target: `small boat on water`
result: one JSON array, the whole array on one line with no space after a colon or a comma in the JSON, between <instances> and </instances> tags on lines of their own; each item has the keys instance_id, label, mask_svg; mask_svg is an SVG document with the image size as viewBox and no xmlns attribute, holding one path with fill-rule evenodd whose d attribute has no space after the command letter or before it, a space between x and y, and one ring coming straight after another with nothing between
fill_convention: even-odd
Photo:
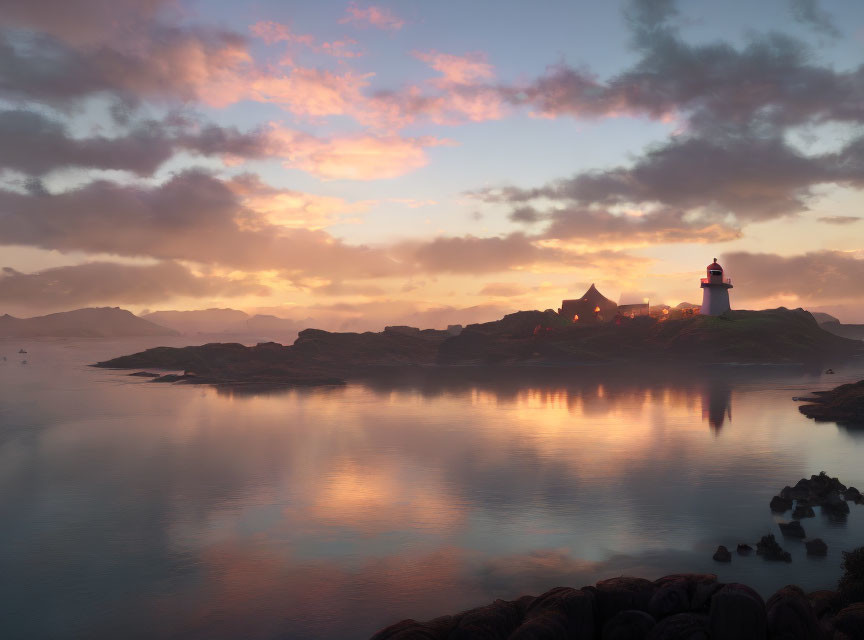
<instances>
[{"instance_id":1,"label":"small boat on water","mask_svg":"<svg viewBox=\"0 0 864 640\"><path fill-rule=\"evenodd\" d=\"M19 354L25 354L28 352L22 348L23 349L19 349Z\"/></svg>"}]
</instances>

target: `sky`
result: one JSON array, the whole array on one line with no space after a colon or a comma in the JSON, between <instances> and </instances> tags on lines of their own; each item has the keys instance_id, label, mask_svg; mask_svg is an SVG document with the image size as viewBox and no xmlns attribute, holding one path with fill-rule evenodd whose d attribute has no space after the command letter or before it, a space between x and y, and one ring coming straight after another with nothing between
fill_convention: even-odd
<instances>
[{"instance_id":1,"label":"sky","mask_svg":"<svg viewBox=\"0 0 864 640\"><path fill-rule=\"evenodd\" d=\"M0 0L0 312L24 316L88 306L120 306L135 311L229 307L345 328L366 328L401 323L429 326L488 320L519 309L559 308L561 299L577 297L592 283L615 302L699 303L705 267L716 256L733 280L732 308L800 307L831 312L847 322L864 322L864 6L859 0L746 0L485 1L86 0Z\"/></svg>"}]
</instances>

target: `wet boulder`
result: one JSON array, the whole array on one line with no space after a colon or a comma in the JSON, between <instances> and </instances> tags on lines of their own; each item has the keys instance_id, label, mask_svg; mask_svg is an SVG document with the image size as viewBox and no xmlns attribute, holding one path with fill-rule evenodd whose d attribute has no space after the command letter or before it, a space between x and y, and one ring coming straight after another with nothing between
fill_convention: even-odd
<instances>
[{"instance_id":1,"label":"wet boulder","mask_svg":"<svg viewBox=\"0 0 864 640\"><path fill-rule=\"evenodd\" d=\"M793 502L791 498L787 498L779 495L775 496L771 499L770 506L771 511L775 512L782 513L792 508Z\"/></svg>"},{"instance_id":2,"label":"wet boulder","mask_svg":"<svg viewBox=\"0 0 864 640\"><path fill-rule=\"evenodd\" d=\"M807 536L800 521L794 520L787 523L779 523L779 527L783 535L788 537L803 538Z\"/></svg>"},{"instance_id":3,"label":"wet boulder","mask_svg":"<svg viewBox=\"0 0 864 640\"><path fill-rule=\"evenodd\" d=\"M712 636L709 629L709 621L708 616L691 613L680 613L668 617L658 622L649 633L647 637L648 640L710 640Z\"/></svg>"},{"instance_id":4,"label":"wet boulder","mask_svg":"<svg viewBox=\"0 0 864 640\"><path fill-rule=\"evenodd\" d=\"M456 621L455 616L442 616L431 621L423 623L411 619L403 620L377 632L370 640L446 640Z\"/></svg>"},{"instance_id":5,"label":"wet boulder","mask_svg":"<svg viewBox=\"0 0 864 640\"><path fill-rule=\"evenodd\" d=\"M691 600L691 612L707 613L710 609L711 601L714 595L726 585L716 582L706 583L697 584Z\"/></svg>"},{"instance_id":6,"label":"wet boulder","mask_svg":"<svg viewBox=\"0 0 864 640\"><path fill-rule=\"evenodd\" d=\"M602 640L645 640L651 630L656 624L655 619L648 613L636 610L626 610L618 613L604 624L601 636Z\"/></svg>"},{"instance_id":7,"label":"wet boulder","mask_svg":"<svg viewBox=\"0 0 864 640\"><path fill-rule=\"evenodd\" d=\"M842 565L844 572L838 584L838 590L844 602L849 603L864 602L864 547L860 547L850 552L843 552L843 561Z\"/></svg>"},{"instance_id":8,"label":"wet boulder","mask_svg":"<svg viewBox=\"0 0 864 640\"><path fill-rule=\"evenodd\" d=\"M811 486L817 494L823 494L830 491L840 492L844 491L848 488L835 477L831 477L823 471L816 475L812 475L810 479Z\"/></svg>"},{"instance_id":9,"label":"wet boulder","mask_svg":"<svg viewBox=\"0 0 864 640\"><path fill-rule=\"evenodd\" d=\"M790 489L788 497L800 500L809 498L811 494L810 482L805 479L800 479L794 487Z\"/></svg>"},{"instance_id":10,"label":"wet boulder","mask_svg":"<svg viewBox=\"0 0 864 640\"><path fill-rule=\"evenodd\" d=\"M596 634L595 619L595 595L592 591L580 590L564 587L558 587L546 592L532 601L525 611L524 622L509 636L509 640L593 640Z\"/></svg>"},{"instance_id":11,"label":"wet boulder","mask_svg":"<svg viewBox=\"0 0 864 640\"><path fill-rule=\"evenodd\" d=\"M781 640L811 640L818 639L820 635L819 623L808 599L804 592L797 586L789 585L777 591L766 603L767 614L766 621L768 638Z\"/></svg>"},{"instance_id":12,"label":"wet boulder","mask_svg":"<svg viewBox=\"0 0 864 640\"><path fill-rule=\"evenodd\" d=\"M833 640L861 640L864 636L864 603L855 603L841 610L831 621L834 632Z\"/></svg>"},{"instance_id":13,"label":"wet boulder","mask_svg":"<svg viewBox=\"0 0 864 640\"><path fill-rule=\"evenodd\" d=\"M805 540L805 544L807 555L818 556L826 556L828 548L826 543L820 538L813 538L815 539Z\"/></svg>"},{"instance_id":14,"label":"wet boulder","mask_svg":"<svg viewBox=\"0 0 864 640\"><path fill-rule=\"evenodd\" d=\"M726 563L731 562L732 558L731 552L724 546L720 544L715 552L713 556L713 559L718 562Z\"/></svg>"},{"instance_id":15,"label":"wet boulder","mask_svg":"<svg viewBox=\"0 0 864 640\"><path fill-rule=\"evenodd\" d=\"M658 620L667 616L675 614L689 611L691 598L689 586L686 580L679 579L667 582L659 586L658 590L653 594L649 604L649 613Z\"/></svg>"},{"instance_id":16,"label":"wet boulder","mask_svg":"<svg viewBox=\"0 0 864 640\"><path fill-rule=\"evenodd\" d=\"M737 546L737 553L740 555L749 555L754 549L748 544L744 543L739 543Z\"/></svg>"},{"instance_id":17,"label":"wet boulder","mask_svg":"<svg viewBox=\"0 0 864 640\"><path fill-rule=\"evenodd\" d=\"M764 640L766 631L766 611L764 601L753 589L741 584L732 583L726 585L715 594L711 601L709 625L712 640Z\"/></svg>"},{"instance_id":18,"label":"wet boulder","mask_svg":"<svg viewBox=\"0 0 864 640\"><path fill-rule=\"evenodd\" d=\"M842 600L838 591L823 590L820 590L809 593L807 597L814 612L818 620L828 616L833 616L842 609Z\"/></svg>"},{"instance_id":19,"label":"wet boulder","mask_svg":"<svg viewBox=\"0 0 864 640\"><path fill-rule=\"evenodd\" d=\"M805 518L815 517L815 513L812 507L808 505L798 504L793 511L792 516L793 519L798 520Z\"/></svg>"},{"instance_id":20,"label":"wet boulder","mask_svg":"<svg viewBox=\"0 0 864 640\"><path fill-rule=\"evenodd\" d=\"M858 489L852 486L851 486L841 493L846 501L857 501L861 499L862 495Z\"/></svg>"},{"instance_id":21,"label":"wet boulder","mask_svg":"<svg viewBox=\"0 0 864 640\"><path fill-rule=\"evenodd\" d=\"M827 513L828 515L843 516L849 513L850 511L848 504L841 494L837 491L832 491L825 495L821 503L823 513Z\"/></svg>"},{"instance_id":22,"label":"wet boulder","mask_svg":"<svg viewBox=\"0 0 864 640\"><path fill-rule=\"evenodd\" d=\"M458 620L448 636L448 640L471 640L481 638L485 640L506 640L521 623L523 619L523 613L517 602L510 602L498 599L492 604L465 611L457 616Z\"/></svg>"},{"instance_id":23,"label":"wet boulder","mask_svg":"<svg viewBox=\"0 0 864 640\"><path fill-rule=\"evenodd\" d=\"M659 587L654 582L641 578L623 576L600 581L595 586L599 612L602 620L608 620L620 611L632 609L649 612L651 599Z\"/></svg>"},{"instance_id":24,"label":"wet boulder","mask_svg":"<svg viewBox=\"0 0 864 640\"><path fill-rule=\"evenodd\" d=\"M780 561L791 562L791 554L783 550L773 535L766 535L761 538L757 545L757 554L763 556L764 559L772 561Z\"/></svg>"}]
</instances>

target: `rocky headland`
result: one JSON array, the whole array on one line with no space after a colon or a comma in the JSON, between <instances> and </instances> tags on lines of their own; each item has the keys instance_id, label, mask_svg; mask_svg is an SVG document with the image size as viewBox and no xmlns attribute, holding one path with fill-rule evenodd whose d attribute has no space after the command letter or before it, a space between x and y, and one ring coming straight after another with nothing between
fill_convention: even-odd
<instances>
[{"instance_id":1,"label":"rocky headland","mask_svg":"<svg viewBox=\"0 0 864 640\"><path fill-rule=\"evenodd\" d=\"M502 368L642 363L647 365L776 364L817 364L838 362L862 351L862 343L837 336L821 329L809 312L782 308L763 311L735 311L716 317L702 316L662 321L647 317L621 318L615 322L590 324L572 323L551 310L516 312L494 322L469 325L457 335L443 330L421 330L408 327L390 327L379 333L336 333L313 329L303 330L291 346L265 342L252 347L231 343L217 343L180 348L161 347L95 364L105 368L182 370L186 374L178 381L235 384L325 384L403 367L449 368L479 366Z\"/></svg>"},{"instance_id":2,"label":"rocky headland","mask_svg":"<svg viewBox=\"0 0 864 640\"><path fill-rule=\"evenodd\" d=\"M818 421L833 421L847 424L864 425L864 380L855 383L844 384L827 391L814 391L812 397L801 398L808 404L799 406L799 411L805 415Z\"/></svg>"}]
</instances>

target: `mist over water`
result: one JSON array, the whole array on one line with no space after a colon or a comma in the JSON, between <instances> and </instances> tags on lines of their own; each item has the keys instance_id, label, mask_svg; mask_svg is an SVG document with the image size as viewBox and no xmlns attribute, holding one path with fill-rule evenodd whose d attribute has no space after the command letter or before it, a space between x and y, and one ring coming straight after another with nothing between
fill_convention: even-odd
<instances>
[{"instance_id":1,"label":"mist over water","mask_svg":"<svg viewBox=\"0 0 864 640\"><path fill-rule=\"evenodd\" d=\"M854 506L846 522L833 522L822 516L801 521L809 537L821 537L830 545L828 558L806 558L802 542L781 537L767 503L784 486L822 470L864 490L864 433L804 419L790 398L864 377L862 368L839 369L837 375L781 368L669 371L541 370L503 377L469 369L444 379L418 374L335 387L250 394L204 387L161 385L86 364L171 341L162 340L0 341L0 439L0 615L6 638L366 638L379 628L406 617L423 619L560 585L581 586L613 575L632 574L652 578L679 571L715 572L722 581L744 581L766 594L790 582L809 590L832 587L839 576L840 552L864 541L864 506ZM771 532L794 557L791 565L735 556L728 566L711 561L715 546L751 542Z\"/></svg>"}]
</instances>

